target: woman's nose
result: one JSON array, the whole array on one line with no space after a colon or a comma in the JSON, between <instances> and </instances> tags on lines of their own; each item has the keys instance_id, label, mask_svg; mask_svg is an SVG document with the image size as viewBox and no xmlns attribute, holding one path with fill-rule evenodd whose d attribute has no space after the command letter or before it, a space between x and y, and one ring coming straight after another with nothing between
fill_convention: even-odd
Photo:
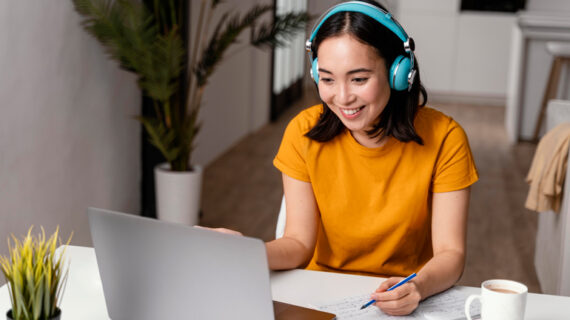
<instances>
[{"instance_id":1,"label":"woman's nose","mask_svg":"<svg viewBox=\"0 0 570 320\"><path fill-rule=\"evenodd\" d=\"M337 97L337 104L339 104L345 106L349 105L354 99L355 96L352 93L348 85L342 85L338 86Z\"/></svg>"}]
</instances>

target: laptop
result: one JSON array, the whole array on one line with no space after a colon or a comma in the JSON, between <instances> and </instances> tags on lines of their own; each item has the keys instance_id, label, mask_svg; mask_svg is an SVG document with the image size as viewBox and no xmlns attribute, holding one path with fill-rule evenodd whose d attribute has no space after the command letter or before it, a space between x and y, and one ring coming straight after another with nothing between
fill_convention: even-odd
<instances>
[{"instance_id":1,"label":"laptop","mask_svg":"<svg viewBox=\"0 0 570 320\"><path fill-rule=\"evenodd\" d=\"M219 233L214 231L160 221L135 215L88 207L88 218L109 317L114 320L203 319L335 319L333 314L272 301L269 272L264 243L258 239Z\"/></svg>"}]
</instances>

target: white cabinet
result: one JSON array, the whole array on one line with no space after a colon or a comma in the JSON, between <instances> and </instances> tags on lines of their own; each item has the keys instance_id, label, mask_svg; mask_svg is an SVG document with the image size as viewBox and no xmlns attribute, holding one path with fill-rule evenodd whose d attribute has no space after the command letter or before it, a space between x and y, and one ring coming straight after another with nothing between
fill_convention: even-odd
<instances>
[{"instance_id":1,"label":"white cabinet","mask_svg":"<svg viewBox=\"0 0 570 320\"><path fill-rule=\"evenodd\" d=\"M508 62L511 42L511 31L515 21L515 15L507 13L487 13L468 11L460 12L460 0L403 0L398 3L398 19L416 43L416 51L419 62L423 82L429 92L438 95L465 96L475 99L504 103L506 95Z\"/></svg>"},{"instance_id":2,"label":"white cabinet","mask_svg":"<svg viewBox=\"0 0 570 320\"><path fill-rule=\"evenodd\" d=\"M508 63L511 41L511 33L515 20L514 14L496 13L467 12L459 14L457 47L455 53L457 58L455 66L454 80L451 87L454 92L472 95L478 95L505 99L507 83Z\"/></svg>"},{"instance_id":3,"label":"white cabinet","mask_svg":"<svg viewBox=\"0 0 570 320\"><path fill-rule=\"evenodd\" d=\"M545 13L523 12L517 18L517 22L513 28L513 45L511 53L511 64L509 72L509 82L505 123L509 140L513 142L532 139L533 134L548 76L551 63L553 58L546 50L546 42L551 41L570 41L570 13L566 12L554 13ZM566 81L566 88L558 91L565 94L559 95L560 98L570 98L567 93L570 81ZM566 69L564 73L569 74Z\"/></svg>"},{"instance_id":4,"label":"white cabinet","mask_svg":"<svg viewBox=\"0 0 570 320\"><path fill-rule=\"evenodd\" d=\"M450 92L453 84L454 68L456 57L455 51L457 46L457 31L459 4L458 0L419 1L409 0L404 0L398 3L398 20L415 42L416 46L415 53L418 59L422 81L430 93L435 91L442 92Z\"/></svg>"}]
</instances>

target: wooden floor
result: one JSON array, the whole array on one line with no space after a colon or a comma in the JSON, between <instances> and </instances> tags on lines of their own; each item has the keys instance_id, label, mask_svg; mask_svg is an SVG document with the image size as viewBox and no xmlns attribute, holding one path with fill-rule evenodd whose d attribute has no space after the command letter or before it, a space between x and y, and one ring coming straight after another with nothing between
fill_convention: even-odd
<instances>
[{"instance_id":1,"label":"wooden floor","mask_svg":"<svg viewBox=\"0 0 570 320\"><path fill-rule=\"evenodd\" d=\"M455 118L467 132L481 179L472 188L468 226L467 259L465 271L459 283L463 285L478 286L484 280L494 278L507 278L525 283L531 292L540 292L533 262L534 247L537 224L537 213L525 209L524 204L528 187L524 180L533 156L535 144L522 143L513 146L508 143L504 126L504 107L446 103L432 106ZM205 170L202 204L203 210L201 225L232 228L250 236L268 240L273 240L276 220L282 195L281 174L271 163L277 151L285 127L290 119L302 109L317 102L313 95L307 95L276 122L263 127L257 132L246 137L208 166Z\"/></svg>"}]
</instances>

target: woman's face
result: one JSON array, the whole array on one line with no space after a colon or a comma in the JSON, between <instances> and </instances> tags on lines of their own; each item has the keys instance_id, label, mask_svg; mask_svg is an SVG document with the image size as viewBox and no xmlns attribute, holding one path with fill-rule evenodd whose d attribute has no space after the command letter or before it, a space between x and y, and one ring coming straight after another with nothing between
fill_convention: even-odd
<instances>
[{"instance_id":1,"label":"woman's face","mask_svg":"<svg viewBox=\"0 0 570 320\"><path fill-rule=\"evenodd\" d=\"M362 142L371 140L365 131L371 129L384 109L390 97L390 89L384 59L378 55L376 49L357 40L352 35L344 34L344 35L328 38L321 43L318 49L318 67L319 81L318 85L320 97L351 132L354 138L363 145L370 144Z\"/></svg>"}]
</instances>

